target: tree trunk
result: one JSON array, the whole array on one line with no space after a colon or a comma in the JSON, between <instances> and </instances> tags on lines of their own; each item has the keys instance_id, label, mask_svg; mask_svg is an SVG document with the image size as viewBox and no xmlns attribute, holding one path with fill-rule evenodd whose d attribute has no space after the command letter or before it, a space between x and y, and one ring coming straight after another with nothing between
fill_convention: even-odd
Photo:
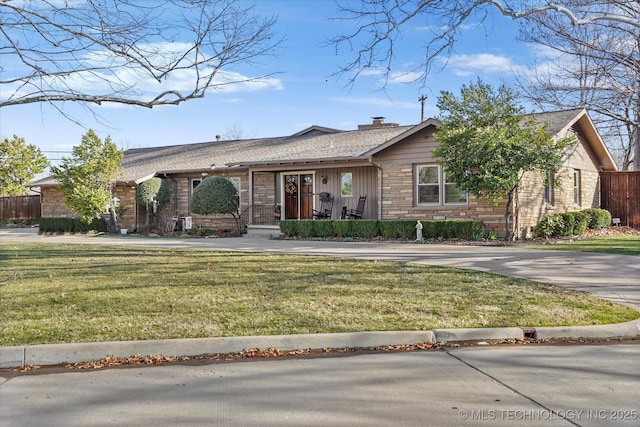
<instances>
[{"instance_id":1,"label":"tree trunk","mask_svg":"<svg viewBox=\"0 0 640 427\"><path fill-rule=\"evenodd\" d=\"M508 199L505 214L505 241L509 241L514 240L514 234L511 225L511 219L513 216L514 206L517 201L517 187L515 187L508 192ZM514 220L515 223L515 217Z\"/></svg>"}]
</instances>

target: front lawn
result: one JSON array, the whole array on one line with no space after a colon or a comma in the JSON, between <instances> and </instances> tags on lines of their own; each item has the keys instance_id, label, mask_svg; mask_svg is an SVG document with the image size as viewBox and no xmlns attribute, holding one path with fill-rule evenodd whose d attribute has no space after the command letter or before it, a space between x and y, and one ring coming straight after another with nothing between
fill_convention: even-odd
<instances>
[{"instance_id":1,"label":"front lawn","mask_svg":"<svg viewBox=\"0 0 640 427\"><path fill-rule=\"evenodd\" d=\"M260 253L108 247L30 243L0 242L0 346L28 344L253 335L390 330L428 330L436 328L584 325L625 322L637 318L639 314L631 309L563 288L523 280L448 268L334 258Z\"/></svg>"},{"instance_id":2,"label":"front lawn","mask_svg":"<svg viewBox=\"0 0 640 427\"><path fill-rule=\"evenodd\" d=\"M554 242L553 244L547 244L527 245L526 248L539 249L547 249L572 251L593 252L640 256L640 234L628 235L616 235L580 240L570 240Z\"/></svg>"}]
</instances>

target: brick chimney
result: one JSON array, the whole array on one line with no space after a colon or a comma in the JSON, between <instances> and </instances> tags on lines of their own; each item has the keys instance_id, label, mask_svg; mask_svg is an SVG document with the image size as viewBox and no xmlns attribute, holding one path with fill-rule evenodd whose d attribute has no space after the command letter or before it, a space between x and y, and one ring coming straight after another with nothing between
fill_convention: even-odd
<instances>
[{"instance_id":1,"label":"brick chimney","mask_svg":"<svg viewBox=\"0 0 640 427\"><path fill-rule=\"evenodd\" d=\"M400 126L396 123L384 123L385 117L380 116L376 116L371 118L373 120L371 124L362 125L358 125L358 130L365 130L378 128L385 127L395 127Z\"/></svg>"}]
</instances>

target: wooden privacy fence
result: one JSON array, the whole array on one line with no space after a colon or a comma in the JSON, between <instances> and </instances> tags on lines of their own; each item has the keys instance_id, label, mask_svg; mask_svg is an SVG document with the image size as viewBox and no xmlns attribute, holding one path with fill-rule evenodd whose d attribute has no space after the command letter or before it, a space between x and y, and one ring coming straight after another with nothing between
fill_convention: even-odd
<instances>
[{"instance_id":1,"label":"wooden privacy fence","mask_svg":"<svg viewBox=\"0 0 640 427\"><path fill-rule=\"evenodd\" d=\"M41 196L37 195L35 196L22 196L0 197L0 220L9 220L26 219L39 218L41 215Z\"/></svg>"},{"instance_id":2,"label":"wooden privacy fence","mask_svg":"<svg viewBox=\"0 0 640 427\"><path fill-rule=\"evenodd\" d=\"M610 211L613 218L620 218L620 224L640 229L640 171L632 172L605 172L601 173L601 208Z\"/></svg>"}]
</instances>

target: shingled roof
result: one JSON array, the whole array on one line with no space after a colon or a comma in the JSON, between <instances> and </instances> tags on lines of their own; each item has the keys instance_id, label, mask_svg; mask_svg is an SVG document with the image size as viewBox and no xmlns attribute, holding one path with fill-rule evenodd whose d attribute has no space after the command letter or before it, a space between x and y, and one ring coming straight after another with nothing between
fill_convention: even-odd
<instances>
[{"instance_id":1,"label":"shingled roof","mask_svg":"<svg viewBox=\"0 0 640 427\"><path fill-rule=\"evenodd\" d=\"M142 182L158 173L172 173L209 170L214 164L216 169L237 166L247 166L255 164L314 161L326 161L357 158L363 153L410 129L412 125L399 127L374 129L365 131L344 131L326 134L309 136L303 135L297 136L220 141L125 150L122 164L126 182Z\"/></svg>"},{"instance_id":2,"label":"shingled roof","mask_svg":"<svg viewBox=\"0 0 640 427\"><path fill-rule=\"evenodd\" d=\"M266 164L315 162L365 158L380 151L431 124L437 124L437 120L431 119L416 126L381 127L363 130L343 131L315 126L290 136L239 140L228 140L155 147L130 149L125 151L122 164L124 177L123 181L141 183L157 174L204 171L212 169L212 164L218 169ZM562 111L536 114L536 119L549 125L549 130L553 135L567 129L584 116L584 109ZM32 183L35 186L56 185L56 181L49 177Z\"/></svg>"}]
</instances>

